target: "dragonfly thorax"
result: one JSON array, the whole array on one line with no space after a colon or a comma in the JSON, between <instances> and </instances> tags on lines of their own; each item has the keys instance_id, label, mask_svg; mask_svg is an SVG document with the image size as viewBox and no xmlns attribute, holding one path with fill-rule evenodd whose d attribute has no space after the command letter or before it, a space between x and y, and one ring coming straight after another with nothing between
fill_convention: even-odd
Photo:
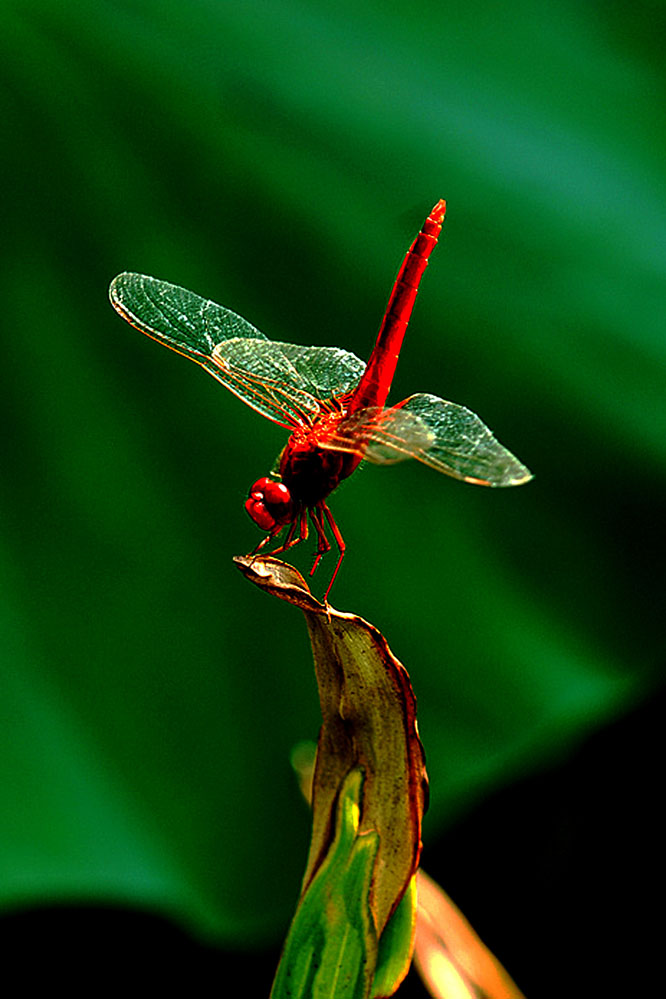
<instances>
[{"instance_id":1,"label":"dragonfly thorax","mask_svg":"<svg viewBox=\"0 0 666 999\"><path fill-rule=\"evenodd\" d=\"M294 502L305 508L312 508L323 501L349 473L347 469L350 455L319 446L316 427L308 431L299 429L293 433L281 456L280 467L280 475Z\"/></svg>"}]
</instances>

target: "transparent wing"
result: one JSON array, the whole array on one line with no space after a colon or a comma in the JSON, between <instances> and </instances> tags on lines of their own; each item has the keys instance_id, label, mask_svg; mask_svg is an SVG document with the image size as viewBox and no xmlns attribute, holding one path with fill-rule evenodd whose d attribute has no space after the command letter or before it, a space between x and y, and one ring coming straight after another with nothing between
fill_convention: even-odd
<instances>
[{"instance_id":1,"label":"transparent wing","mask_svg":"<svg viewBox=\"0 0 666 999\"><path fill-rule=\"evenodd\" d=\"M350 451L371 462L382 464L413 458L443 473L472 483L493 486L520 485L533 477L528 469L503 446L496 439L479 417L466 408L428 394L416 394L390 410L365 409L340 422L335 431L321 446L336 450Z\"/></svg>"},{"instance_id":2,"label":"transparent wing","mask_svg":"<svg viewBox=\"0 0 666 999\"><path fill-rule=\"evenodd\" d=\"M110 284L109 295L112 305L123 318L142 332L164 343L171 348L206 366L212 366L210 361L214 347L223 340L238 338L266 341L266 337L248 322L231 311L184 288L144 275L133 273L121 273Z\"/></svg>"},{"instance_id":3,"label":"transparent wing","mask_svg":"<svg viewBox=\"0 0 666 999\"><path fill-rule=\"evenodd\" d=\"M341 419L334 429L327 428L326 436L317 442L325 449L352 453L375 464L389 464L415 457L430 446L434 436L424 421L417 416L394 408L368 407Z\"/></svg>"},{"instance_id":4,"label":"transparent wing","mask_svg":"<svg viewBox=\"0 0 666 999\"><path fill-rule=\"evenodd\" d=\"M250 405L269 416L268 409L275 413L289 413L289 423L311 422L327 408L327 400L349 393L357 383L365 367L363 362L352 354L338 348L326 347L309 347L267 341L261 342L238 339L217 344L212 357L219 369L216 376L232 391Z\"/></svg>"},{"instance_id":5,"label":"transparent wing","mask_svg":"<svg viewBox=\"0 0 666 999\"><path fill-rule=\"evenodd\" d=\"M140 274L122 273L113 280L109 293L112 305L123 318L142 332L198 363L248 405L276 423L289 427L305 419L312 420L321 410L320 402L351 390L360 378L365 366L355 355L337 348L302 347L272 342L242 317L181 287Z\"/></svg>"}]
</instances>

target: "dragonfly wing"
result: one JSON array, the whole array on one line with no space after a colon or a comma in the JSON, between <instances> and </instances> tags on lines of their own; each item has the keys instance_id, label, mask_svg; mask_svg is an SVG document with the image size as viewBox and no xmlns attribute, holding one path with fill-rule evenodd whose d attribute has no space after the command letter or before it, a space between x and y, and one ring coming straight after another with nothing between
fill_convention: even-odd
<instances>
[{"instance_id":1,"label":"dragonfly wing","mask_svg":"<svg viewBox=\"0 0 666 999\"><path fill-rule=\"evenodd\" d=\"M310 347L265 340L260 343L241 339L216 344L214 355L218 362L232 365L239 371L246 371L250 376L296 388L307 393L321 402L347 394L353 390L365 369L365 363L352 353L336 347Z\"/></svg>"},{"instance_id":2,"label":"dragonfly wing","mask_svg":"<svg viewBox=\"0 0 666 999\"><path fill-rule=\"evenodd\" d=\"M118 313L135 328L198 362L210 370L213 366L211 359L215 346L222 341L231 338L239 338L266 341L266 337L246 320L231 311L184 288L144 275L133 273L122 273L112 281L109 291L111 303Z\"/></svg>"},{"instance_id":3,"label":"dragonfly wing","mask_svg":"<svg viewBox=\"0 0 666 999\"><path fill-rule=\"evenodd\" d=\"M518 485L528 481L532 476L528 469L501 444L477 415L464 407L429 394L416 394L391 409L380 410L366 409L341 422L329 443L322 445L337 450L351 451L371 462L385 464L413 458L443 473L472 483L493 486Z\"/></svg>"},{"instance_id":4,"label":"dragonfly wing","mask_svg":"<svg viewBox=\"0 0 666 999\"><path fill-rule=\"evenodd\" d=\"M320 402L352 390L360 378L365 366L355 355L337 348L303 347L272 342L246 320L229 310L176 285L136 273L122 273L113 280L109 293L112 305L123 318L142 332L198 363L248 405L276 423L288 427L308 419L314 419L322 409Z\"/></svg>"},{"instance_id":5,"label":"dragonfly wing","mask_svg":"<svg viewBox=\"0 0 666 999\"><path fill-rule=\"evenodd\" d=\"M307 347L289 344L281 344L284 354L299 372L308 385L308 390L322 401L347 395L355 389L367 365L353 353L337 347L321 347L317 346Z\"/></svg>"},{"instance_id":6,"label":"dragonfly wing","mask_svg":"<svg viewBox=\"0 0 666 999\"><path fill-rule=\"evenodd\" d=\"M326 449L353 453L375 464L390 464L415 457L430 446L433 441L433 435L424 421L417 416L397 409L385 409L381 407L367 407L343 418L333 431L328 430L325 439L319 441L320 446Z\"/></svg>"},{"instance_id":7,"label":"dragonfly wing","mask_svg":"<svg viewBox=\"0 0 666 999\"><path fill-rule=\"evenodd\" d=\"M416 459L444 473L472 483L500 487L524 484L532 478L531 472L495 438L490 430L479 417L467 408L428 394L415 394L394 408L396 413L404 412L422 421L432 435L431 444L413 455Z\"/></svg>"},{"instance_id":8,"label":"dragonfly wing","mask_svg":"<svg viewBox=\"0 0 666 999\"><path fill-rule=\"evenodd\" d=\"M249 404L268 415L267 409L289 414L289 423L311 422L324 411L328 400L348 393L355 387L364 369L364 363L354 355L339 348L321 347L308 347L265 340L258 341L239 338L222 342L214 348L213 359L218 368L216 375L228 388Z\"/></svg>"}]
</instances>

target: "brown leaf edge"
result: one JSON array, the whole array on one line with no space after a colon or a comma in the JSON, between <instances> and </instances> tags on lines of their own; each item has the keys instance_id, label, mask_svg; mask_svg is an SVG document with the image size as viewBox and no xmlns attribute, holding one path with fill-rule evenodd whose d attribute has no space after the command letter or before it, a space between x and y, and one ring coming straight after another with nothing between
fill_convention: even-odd
<instances>
[{"instance_id":1,"label":"brown leaf edge","mask_svg":"<svg viewBox=\"0 0 666 999\"><path fill-rule=\"evenodd\" d=\"M348 773L355 767L362 767L365 774L363 805L359 833L373 830L379 833L380 843L371 892L371 906L379 936L397 906L418 867L421 850L421 822L427 803L427 780L425 758L416 723L416 701L406 669L393 654L380 631L357 615L340 612L315 600L301 574L293 566L272 557L236 557L233 561L246 578L264 591L303 610L312 644L322 715L313 785L313 827L311 845L302 890L306 889L326 855L334 830L335 808L340 787Z\"/></svg>"}]
</instances>

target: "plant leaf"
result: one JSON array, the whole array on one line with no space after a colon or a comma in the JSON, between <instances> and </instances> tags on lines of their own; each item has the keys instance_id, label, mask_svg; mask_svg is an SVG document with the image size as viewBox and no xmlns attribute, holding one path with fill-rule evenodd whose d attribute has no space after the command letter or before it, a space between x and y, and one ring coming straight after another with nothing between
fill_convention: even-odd
<instances>
[{"instance_id":1,"label":"plant leaf","mask_svg":"<svg viewBox=\"0 0 666 999\"><path fill-rule=\"evenodd\" d=\"M340 612L315 600L298 571L274 558L254 559L235 558L236 564L251 581L303 610L311 638L322 716L313 786L313 832L304 883L305 889L323 861L332 839L335 807L342 781L353 768L362 767L366 776L360 832L375 830L381 838L371 892L371 903L378 934L382 932L418 866L421 847L421 819L427 803L427 780L423 750L416 728L416 702L406 669L392 654L382 633L357 615Z\"/></svg>"},{"instance_id":2,"label":"plant leaf","mask_svg":"<svg viewBox=\"0 0 666 999\"><path fill-rule=\"evenodd\" d=\"M302 897L291 925L271 993L271 999L309 999L313 997L344 999L365 999L368 995L377 956L377 939L369 903L369 889L379 843L377 833L358 833L364 772L357 768L348 774L341 789L336 809L334 837L326 856Z\"/></svg>"},{"instance_id":3,"label":"plant leaf","mask_svg":"<svg viewBox=\"0 0 666 999\"><path fill-rule=\"evenodd\" d=\"M416 877L418 897L414 962L433 999L525 999L522 994L500 963L480 939L464 916L442 889L420 869Z\"/></svg>"},{"instance_id":4,"label":"plant leaf","mask_svg":"<svg viewBox=\"0 0 666 999\"><path fill-rule=\"evenodd\" d=\"M234 560L245 576L268 592L299 607L304 612L312 644L322 717L312 789L313 831L301 899L283 959L293 963L293 926L307 926L299 931L303 954L309 954L313 935L313 898L322 904L321 883L329 884L334 857L341 846L340 798L352 773L363 773L363 799L358 820L357 838L372 837L376 842L366 899L372 919L365 944L366 960L372 948L376 962L376 943L391 921L390 934L393 941L386 952L374 995L387 995L394 991L408 968L411 954L414 899L405 904L396 920L391 920L416 872L421 849L421 822L427 799L427 782L423 750L416 730L416 702L406 670L392 654L381 632L356 615L343 613L316 602L297 570L273 558L255 559L247 557ZM337 907L330 915L325 911L318 915L324 929L320 945L325 948L330 937L341 937ZM304 971L299 975L299 986L308 979ZM353 856L353 844L347 843L347 856ZM302 955L300 961L309 968L309 959Z\"/></svg>"}]
</instances>

